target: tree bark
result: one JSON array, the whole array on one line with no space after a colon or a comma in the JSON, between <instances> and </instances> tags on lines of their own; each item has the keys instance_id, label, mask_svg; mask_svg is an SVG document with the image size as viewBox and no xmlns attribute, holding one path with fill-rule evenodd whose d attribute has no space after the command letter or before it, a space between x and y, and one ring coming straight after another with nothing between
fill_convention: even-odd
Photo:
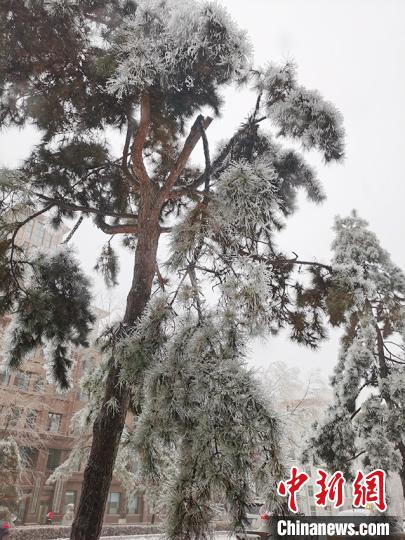
<instances>
[{"instance_id":1,"label":"tree bark","mask_svg":"<svg viewBox=\"0 0 405 540\"><path fill-rule=\"evenodd\" d=\"M129 405L130 395L130 390L119 384L120 366L111 358L106 384L106 388L102 406L93 427L93 436L92 445L87 465L85 469L81 496L75 519L72 526L70 540L98 540L100 536L107 499L112 478L115 460ZM128 294L125 314L122 322L124 326L131 327L142 314L150 297L156 265L156 257L160 234L157 213L153 207L152 201L143 200L141 204L138 226L137 244L132 284ZM110 400L114 400L118 408L114 410L107 405Z\"/></svg>"}]
</instances>

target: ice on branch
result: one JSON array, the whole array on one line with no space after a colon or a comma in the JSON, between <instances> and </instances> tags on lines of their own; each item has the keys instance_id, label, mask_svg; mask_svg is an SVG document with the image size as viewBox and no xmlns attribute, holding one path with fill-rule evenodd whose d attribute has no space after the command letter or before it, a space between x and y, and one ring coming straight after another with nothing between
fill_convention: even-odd
<instances>
[{"instance_id":1,"label":"ice on branch","mask_svg":"<svg viewBox=\"0 0 405 540\"><path fill-rule=\"evenodd\" d=\"M251 163L241 161L230 166L221 176L215 196L215 207L212 213L218 218L220 228L227 230L229 226L232 230L228 233L239 232L248 237L252 235L255 229L265 229L271 232L273 223L282 219L280 208L281 200L278 195L277 175L272 163L264 158L260 158Z\"/></svg>"},{"instance_id":2,"label":"ice on branch","mask_svg":"<svg viewBox=\"0 0 405 540\"><path fill-rule=\"evenodd\" d=\"M323 153L326 162L343 158L344 148L344 132L341 115L334 105L324 99L317 91L309 90L296 84L295 68L293 64L289 63L282 67L270 65L261 77L259 85L264 94L266 109L268 116L279 128L279 135L290 137L298 139L306 150L315 149Z\"/></svg>"},{"instance_id":3,"label":"ice on branch","mask_svg":"<svg viewBox=\"0 0 405 540\"><path fill-rule=\"evenodd\" d=\"M214 2L183 2L179 0L141 0L134 15L127 18L122 28L117 32L116 39L119 62L114 76L110 82L110 91L120 95L156 85L162 89L178 91L186 91L190 89L197 93L208 81L222 84L233 78L241 76L247 67L250 54L250 46L244 33L237 28L224 9Z\"/></svg>"},{"instance_id":4,"label":"ice on branch","mask_svg":"<svg viewBox=\"0 0 405 540\"><path fill-rule=\"evenodd\" d=\"M212 493L227 495L234 527L241 524L249 499L251 478L259 477L263 481L281 473L282 467L278 451L279 423L277 417L262 397L255 381L243 362L243 341L231 320L205 313L203 323L197 324L194 318L186 317L180 322L161 350L159 358L146 377L144 407L137 426L135 442L141 455L146 477L157 483L162 475L156 453L159 448L171 449L180 474L167 479L171 488L167 490L165 506L168 510L168 529L170 538L178 537L190 526L195 534L203 534L208 530L211 513ZM187 500L197 521L190 523L178 518L179 512L183 512ZM194 471L191 479L189 472Z\"/></svg>"}]
</instances>

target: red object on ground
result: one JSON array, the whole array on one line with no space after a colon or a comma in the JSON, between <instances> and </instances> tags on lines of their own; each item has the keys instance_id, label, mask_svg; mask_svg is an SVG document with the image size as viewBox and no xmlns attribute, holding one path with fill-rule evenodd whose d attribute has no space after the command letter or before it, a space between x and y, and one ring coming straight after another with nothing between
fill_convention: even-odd
<instances>
[{"instance_id":1,"label":"red object on ground","mask_svg":"<svg viewBox=\"0 0 405 540\"><path fill-rule=\"evenodd\" d=\"M8 529L10 528L10 524L8 523L3 523L2 528L4 529Z\"/></svg>"}]
</instances>

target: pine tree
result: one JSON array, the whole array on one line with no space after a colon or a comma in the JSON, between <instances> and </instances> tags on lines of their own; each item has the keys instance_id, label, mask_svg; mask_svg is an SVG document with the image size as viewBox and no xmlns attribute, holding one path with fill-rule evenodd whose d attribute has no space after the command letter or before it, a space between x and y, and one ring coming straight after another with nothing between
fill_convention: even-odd
<instances>
[{"instance_id":1,"label":"pine tree","mask_svg":"<svg viewBox=\"0 0 405 540\"><path fill-rule=\"evenodd\" d=\"M105 362L101 367L96 391L92 443L71 539L98 539L105 505L128 408L139 416L132 444L138 448L145 477L151 483L165 482L165 455L174 456L174 471L167 480L168 534L174 539L206 536L212 499L226 496L235 525L242 526L252 475L269 483L280 471L277 419L256 388L243 360L247 342L253 336L289 329L292 340L313 347L324 337L322 284L329 267L279 252L274 237L295 209L297 191L303 189L310 200L319 203L324 197L319 180L300 152L282 145L283 137L294 141L304 150L317 149L328 163L343 157L343 130L339 113L315 91L299 86L293 64L253 69L249 41L219 5L165 0L114 1L14 0L1 3L0 68L2 72L0 121L3 126L35 123L43 138L20 170L2 172L3 205L8 208L15 199L32 210L30 217L47 212L56 227L64 218L89 219L110 238L96 264L111 286L115 282L119 262L111 241L121 234L124 244L134 252L133 278L123 318L104 336ZM1 229L1 308L16 311L17 324L8 354L12 365L19 366L30 347L41 341L49 344L51 370L63 386L69 385L69 343L84 345L92 319L88 284L69 248L28 260L15 246L15 235L24 222L4 219ZM211 156L207 131L213 119L200 113L209 108L215 118L221 111L221 87L229 84L250 86L255 96L252 110L236 132ZM107 141L110 129L120 130L123 136L122 156L113 156ZM308 290L296 280L295 268L310 268L314 286ZM206 167L191 166L189 158L201 139ZM171 254L158 266L158 249L168 235ZM214 288L214 301L205 294L208 286Z\"/></svg>"},{"instance_id":2,"label":"pine tree","mask_svg":"<svg viewBox=\"0 0 405 540\"><path fill-rule=\"evenodd\" d=\"M364 466L373 469L378 468L399 473L405 497L405 394L404 390L405 374L404 338L405 334L405 275L391 260L390 256L381 246L376 236L368 228L366 222L353 213L350 217L336 220L336 237L334 243L333 274L327 300L332 323L344 327L339 358L331 381L334 392L334 400L311 440L310 451L332 470L341 470L351 476L353 461L361 458Z\"/></svg>"}]
</instances>

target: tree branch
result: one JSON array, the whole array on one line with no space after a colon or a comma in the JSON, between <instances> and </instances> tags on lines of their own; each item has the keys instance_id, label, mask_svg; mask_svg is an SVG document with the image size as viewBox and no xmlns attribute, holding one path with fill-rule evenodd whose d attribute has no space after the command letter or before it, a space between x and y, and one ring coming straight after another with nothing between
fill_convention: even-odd
<instances>
[{"instance_id":1,"label":"tree branch","mask_svg":"<svg viewBox=\"0 0 405 540\"><path fill-rule=\"evenodd\" d=\"M235 143L242 134L250 127L248 123L239 129L229 140L227 144L223 147L221 151L212 164L211 169L212 174L217 173L223 165L224 161L228 155L231 151ZM205 171L191 184L190 184L189 188L193 189L197 188L203 184L205 180Z\"/></svg>"},{"instance_id":2,"label":"tree branch","mask_svg":"<svg viewBox=\"0 0 405 540\"><path fill-rule=\"evenodd\" d=\"M208 194L210 186L211 161L210 159L209 146L204 125L201 116L199 122L203 144L205 163L205 167L204 176L205 174L204 183L204 198Z\"/></svg>"},{"instance_id":3,"label":"tree branch","mask_svg":"<svg viewBox=\"0 0 405 540\"><path fill-rule=\"evenodd\" d=\"M249 257L256 261L265 263L266 265L280 266L292 264L301 265L312 266L327 269L331 274L333 270L331 266L321 263L313 261L307 261L299 260L297 256L291 259L282 258L270 259L264 256L251 254L243 249L240 249L238 254Z\"/></svg>"},{"instance_id":4,"label":"tree branch","mask_svg":"<svg viewBox=\"0 0 405 540\"><path fill-rule=\"evenodd\" d=\"M103 220L97 220L96 225L101 230L105 233L110 235L121 234L136 234L138 231L138 225L133 223L119 224L115 225L111 225L107 223Z\"/></svg>"},{"instance_id":5,"label":"tree branch","mask_svg":"<svg viewBox=\"0 0 405 540\"><path fill-rule=\"evenodd\" d=\"M129 113L127 117L128 121L126 138L123 151L122 162L122 168L125 175L130 184L138 191L139 189L139 183L133 175L129 169L128 164L129 148L134 129L133 122Z\"/></svg>"},{"instance_id":6,"label":"tree branch","mask_svg":"<svg viewBox=\"0 0 405 540\"><path fill-rule=\"evenodd\" d=\"M77 230L80 226L83 221L84 217L85 216L81 215L72 229L69 233L67 237L63 240L62 244L67 244L71 239Z\"/></svg>"},{"instance_id":7,"label":"tree branch","mask_svg":"<svg viewBox=\"0 0 405 540\"><path fill-rule=\"evenodd\" d=\"M144 91L141 96L141 113L139 126L134 138L132 154L132 161L134 169L140 184L145 190L149 189L150 183L150 179L145 167L142 154L143 149L149 128L150 122L150 102L148 93Z\"/></svg>"},{"instance_id":8,"label":"tree branch","mask_svg":"<svg viewBox=\"0 0 405 540\"><path fill-rule=\"evenodd\" d=\"M82 213L94 214L102 216L121 218L137 219L137 215L131 213L121 212L123 213L99 209L82 205L79 205L71 202L53 198L36 192L32 193L39 198L50 203L54 206L58 206L70 210L84 212Z\"/></svg>"},{"instance_id":9,"label":"tree branch","mask_svg":"<svg viewBox=\"0 0 405 540\"><path fill-rule=\"evenodd\" d=\"M197 201L196 202L200 201L202 196L203 196L203 192L192 189L185 186L180 188L175 188L171 190L167 197L168 201L170 199L174 199L186 196L193 200Z\"/></svg>"},{"instance_id":10,"label":"tree branch","mask_svg":"<svg viewBox=\"0 0 405 540\"><path fill-rule=\"evenodd\" d=\"M17 286L21 291L25 293L25 290L21 286L18 280L15 270L14 263L15 241L17 235L20 229L29 222L39 216L45 213L51 209L54 205L53 203L46 205L43 209L39 210L21 222L18 223L11 237L11 246L10 255L9 259L11 272L13 277L13 279Z\"/></svg>"},{"instance_id":11,"label":"tree branch","mask_svg":"<svg viewBox=\"0 0 405 540\"><path fill-rule=\"evenodd\" d=\"M182 150L169 175L165 183L160 190L158 198L159 203L162 204L167 199L179 176L183 170L190 156L202 134L201 124L205 130L212 123L212 118L208 117L204 118L200 115L199 115L191 128L190 132L185 142ZM205 172L204 174L204 180L205 178Z\"/></svg>"},{"instance_id":12,"label":"tree branch","mask_svg":"<svg viewBox=\"0 0 405 540\"><path fill-rule=\"evenodd\" d=\"M359 407L354 411L350 417L350 420L353 420L357 414L361 411L361 406Z\"/></svg>"}]
</instances>

